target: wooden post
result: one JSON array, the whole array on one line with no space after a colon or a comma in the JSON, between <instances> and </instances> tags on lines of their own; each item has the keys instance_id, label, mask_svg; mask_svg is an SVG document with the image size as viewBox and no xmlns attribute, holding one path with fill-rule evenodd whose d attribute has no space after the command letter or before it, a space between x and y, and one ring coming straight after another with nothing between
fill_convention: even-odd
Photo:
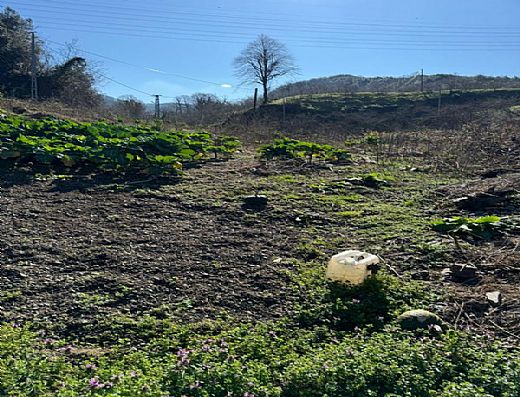
<instances>
[{"instance_id":1,"label":"wooden post","mask_svg":"<svg viewBox=\"0 0 520 397\"><path fill-rule=\"evenodd\" d=\"M283 122L285 125L286 113L286 99L284 96L283 101Z\"/></svg>"},{"instance_id":2,"label":"wooden post","mask_svg":"<svg viewBox=\"0 0 520 397\"><path fill-rule=\"evenodd\" d=\"M255 88L254 93L254 110L256 111L257 104L258 88Z\"/></svg>"}]
</instances>

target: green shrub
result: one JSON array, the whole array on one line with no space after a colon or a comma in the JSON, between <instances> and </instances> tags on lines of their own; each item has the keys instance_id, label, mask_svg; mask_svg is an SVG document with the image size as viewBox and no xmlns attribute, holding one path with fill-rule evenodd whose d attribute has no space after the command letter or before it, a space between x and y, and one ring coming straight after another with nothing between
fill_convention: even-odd
<instances>
[{"instance_id":1,"label":"green shrub","mask_svg":"<svg viewBox=\"0 0 520 397\"><path fill-rule=\"evenodd\" d=\"M311 162L315 159L333 162L342 162L350 159L350 153L344 150L329 145L310 142L300 141L288 138L275 139L272 144L262 145L259 149L260 156L265 159L282 158L294 159L301 158L306 159Z\"/></svg>"},{"instance_id":2,"label":"green shrub","mask_svg":"<svg viewBox=\"0 0 520 397\"><path fill-rule=\"evenodd\" d=\"M505 226L501 222L501 218L497 216L487 216L474 219L472 218L456 217L448 218L441 220L432 221L432 226L434 230L445 233L467 234L487 239L491 239L502 232Z\"/></svg>"},{"instance_id":3,"label":"green shrub","mask_svg":"<svg viewBox=\"0 0 520 397\"><path fill-rule=\"evenodd\" d=\"M364 134L363 139L364 143L368 144L369 145L378 145L380 142L380 135L378 132L374 131L371 131Z\"/></svg>"}]
</instances>

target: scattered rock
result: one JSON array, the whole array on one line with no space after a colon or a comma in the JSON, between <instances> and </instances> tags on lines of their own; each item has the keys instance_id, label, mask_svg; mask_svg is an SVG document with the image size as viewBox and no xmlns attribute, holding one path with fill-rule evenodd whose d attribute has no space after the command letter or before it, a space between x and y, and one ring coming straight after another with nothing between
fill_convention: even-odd
<instances>
[{"instance_id":1,"label":"scattered rock","mask_svg":"<svg viewBox=\"0 0 520 397\"><path fill-rule=\"evenodd\" d=\"M34 119L43 119L52 118L53 116L53 115L46 113L38 112L36 113L32 113L30 117Z\"/></svg>"},{"instance_id":2,"label":"scattered rock","mask_svg":"<svg viewBox=\"0 0 520 397\"><path fill-rule=\"evenodd\" d=\"M403 313L397 319L399 324L402 329L410 330L434 328L439 331L442 330L443 322L441 318L435 314L426 310L420 309L410 310Z\"/></svg>"},{"instance_id":3,"label":"scattered rock","mask_svg":"<svg viewBox=\"0 0 520 397\"><path fill-rule=\"evenodd\" d=\"M377 162L376 160L371 158L367 156L361 156L359 160L362 162L369 164L376 164Z\"/></svg>"},{"instance_id":4,"label":"scattered rock","mask_svg":"<svg viewBox=\"0 0 520 397\"><path fill-rule=\"evenodd\" d=\"M454 279L466 280L473 279L477 277L477 267L473 265L459 264L455 264L451 266L450 267L451 277L456 278Z\"/></svg>"},{"instance_id":5,"label":"scattered rock","mask_svg":"<svg viewBox=\"0 0 520 397\"><path fill-rule=\"evenodd\" d=\"M494 207L508 200L509 192L497 192L497 194L485 193L481 193L469 196L461 197L454 200L453 201L458 208L472 211L485 209L490 207Z\"/></svg>"},{"instance_id":6,"label":"scattered rock","mask_svg":"<svg viewBox=\"0 0 520 397\"><path fill-rule=\"evenodd\" d=\"M420 271L416 271L411 274L411 278L415 280L429 280L430 276L430 275L428 270L418 270Z\"/></svg>"},{"instance_id":7,"label":"scattered rock","mask_svg":"<svg viewBox=\"0 0 520 397\"><path fill-rule=\"evenodd\" d=\"M448 201L460 209L471 211L481 211L490 209L503 207L511 204L518 193L518 187L520 184L520 172L514 172L514 170L498 169L482 174L482 179L469 181L459 185L444 186L437 191L451 200Z\"/></svg>"},{"instance_id":8,"label":"scattered rock","mask_svg":"<svg viewBox=\"0 0 520 397\"><path fill-rule=\"evenodd\" d=\"M494 292L490 292L486 293L487 302L494 306L498 306L501 305L502 301L502 295L500 291L492 291Z\"/></svg>"},{"instance_id":9,"label":"scattered rock","mask_svg":"<svg viewBox=\"0 0 520 397\"><path fill-rule=\"evenodd\" d=\"M257 211L262 210L266 208L268 201L267 197L264 195L255 195L251 196L248 196L244 198L244 202L243 207L244 209L259 210Z\"/></svg>"},{"instance_id":10,"label":"scattered rock","mask_svg":"<svg viewBox=\"0 0 520 397\"><path fill-rule=\"evenodd\" d=\"M15 106L12 108L12 112L16 114L23 114L27 112L27 110L25 108L17 106Z\"/></svg>"},{"instance_id":11,"label":"scattered rock","mask_svg":"<svg viewBox=\"0 0 520 397\"><path fill-rule=\"evenodd\" d=\"M359 186L363 186L371 188L378 188L382 186L388 185L387 181L379 178L379 177L370 174L363 177L353 177L345 179L345 183L346 182L352 185Z\"/></svg>"},{"instance_id":12,"label":"scattered rock","mask_svg":"<svg viewBox=\"0 0 520 397\"><path fill-rule=\"evenodd\" d=\"M512 172L515 170L500 168L496 169L487 170L481 174L481 178L485 179L490 178L495 178L500 175Z\"/></svg>"}]
</instances>

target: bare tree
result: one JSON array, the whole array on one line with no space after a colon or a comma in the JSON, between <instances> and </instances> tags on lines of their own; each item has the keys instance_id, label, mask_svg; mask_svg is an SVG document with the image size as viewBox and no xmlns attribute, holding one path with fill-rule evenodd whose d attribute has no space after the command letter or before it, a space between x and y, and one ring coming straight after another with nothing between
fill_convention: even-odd
<instances>
[{"instance_id":1,"label":"bare tree","mask_svg":"<svg viewBox=\"0 0 520 397\"><path fill-rule=\"evenodd\" d=\"M115 111L119 114L130 118L139 119L143 118L146 112L146 108L143 102L139 100L135 97L130 95L119 97L113 106Z\"/></svg>"},{"instance_id":2,"label":"bare tree","mask_svg":"<svg viewBox=\"0 0 520 397\"><path fill-rule=\"evenodd\" d=\"M257 83L262 85L263 89L263 102L265 105L268 101L268 91L271 81L282 76L294 74L297 70L293 58L289 53L285 45L274 39L262 34L255 40L248 45L233 62L236 76L242 79L242 83Z\"/></svg>"}]
</instances>

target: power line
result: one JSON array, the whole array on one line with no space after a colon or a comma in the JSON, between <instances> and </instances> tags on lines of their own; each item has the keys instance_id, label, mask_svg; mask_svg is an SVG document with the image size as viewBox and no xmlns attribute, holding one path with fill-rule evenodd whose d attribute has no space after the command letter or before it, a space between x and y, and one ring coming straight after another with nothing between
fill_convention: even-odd
<instances>
[{"instance_id":1,"label":"power line","mask_svg":"<svg viewBox=\"0 0 520 397\"><path fill-rule=\"evenodd\" d=\"M149 96L153 96L155 95L144 91L128 85L112 78L105 75L101 73L97 72L98 75L108 80L124 87L139 93ZM51 48L49 49L56 54L61 55L55 50Z\"/></svg>"},{"instance_id":2,"label":"power line","mask_svg":"<svg viewBox=\"0 0 520 397\"><path fill-rule=\"evenodd\" d=\"M92 16L98 18L111 18L111 24L114 18L120 20L147 21L157 23L162 20L164 22L186 23L195 24L214 25L228 28L232 26L240 27L241 26L249 28L253 25L255 29L267 29L272 30L293 31L298 28L284 24L252 25L251 22L235 22L231 23L219 20L211 21L207 21L199 18L165 17L162 13L161 16L125 13L113 13L87 9L87 11L79 9L65 9L61 7L51 6L45 5L45 6L29 4L26 8L33 11L51 14L51 15L60 14L77 16L79 12L83 16ZM334 33L342 34L346 31L344 26L352 26L356 29L350 32L360 33L385 34L396 33L400 35L419 34L423 34L428 33L437 35L492 36L515 37L520 35L520 31L492 31L482 32L482 30L472 31L466 31L446 30L446 28L435 28L440 30L425 30L424 27L418 26L371 24L367 24L345 23L340 26L341 30L331 31L332 23L328 23L326 26L306 25L302 25L310 29L299 29L299 30L315 34ZM361 31L358 25L373 28L368 32ZM386 29L373 31L374 27Z\"/></svg>"},{"instance_id":3,"label":"power line","mask_svg":"<svg viewBox=\"0 0 520 397\"><path fill-rule=\"evenodd\" d=\"M512 46L516 47L520 44L516 42L473 42L435 41L427 40L429 41L381 39L376 40L368 39L355 39L349 38L342 40L322 38L310 38L286 36L285 41L305 40L312 42L330 44L344 44L347 39L349 42L374 43L411 44L441 46L489 46L493 47L502 46ZM155 29L139 29L142 27L147 28L146 26L140 25L136 25L120 24L111 22L111 26L121 26L121 28L113 29L109 29L116 31L124 31L165 34L171 33L171 30ZM85 21L78 20L75 23L63 22L58 25L77 26L97 29L95 28L107 29L106 26L101 26ZM216 33L230 35L229 38L235 38L252 37L243 35L236 34L232 32L204 31L197 30L192 32L199 32ZM175 35L188 36L195 36L208 37L204 34L192 33L184 33L176 29ZM61 21L66 21L60 18L46 18ZM212 33L211 37L223 37L228 38L228 36L216 36Z\"/></svg>"},{"instance_id":4,"label":"power line","mask_svg":"<svg viewBox=\"0 0 520 397\"><path fill-rule=\"evenodd\" d=\"M145 70L152 72L157 73L164 75L168 75L180 77L189 80L218 86L222 87L228 84L214 82L212 81L195 78L176 73L168 72L156 68L152 68L144 66L131 63L104 55L97 53L81 49L77 49L77 51L112 61ZM54 44L66 47L66 45L52 40L46 39L46 41Z\"/></svg>"},{"instance_id":5,"label":"power line","mask_svg":"<svg viewBox=\"0 0 520 397\"><path fill-rule=\"evenodd\" d=\"M124 83L118 81L100 73L99 74L100 76L112 82L139 93L152 97L156 96L154 95L156 94L151 94L135 88Z\"/></svg>"},{"instance_id":6,"label":"power line","mask_svg":"<svg viewBox=\"0 0 520 397\"><path fill-rule=\"evenodd\" d=\"M386 45L382 47L356 46L340 45L322 45L314 43L299 42L292 45L299 47L329 49L373 50L383 50L437 51L511 51L520 48L520 44L514 47L480 47L464 46L448 48L437 48L421 46L419 47L396 47L388 43L375 43ZM181 40L214 43L237 44L242 45L248 43L245 41L215 40L210 39L187 37L171 36L149 35L125 33L109 30L99 30L71 28L62 28L51 25L39 25L40 27L51 30L83 32L106 35L111 35L121 37L125 37L173 40ZM99 29L106 29L104 28L96 28ZM419 45L423 43L416 43Z\"/></svg>"},{"instance_id":7,"label":"power line","mask_svg":"<svg viewBox=\"0 0 520 397\"><path fill-rule=\"evenodd\" d=\"M136 88L107 76L101 73L97 72L98 75L105 79L122 86L126 88L145 95L153 97L156 94L151 94L142 90ZM54 50L55 49L50 48L51 51L59 55L58 51Z\"/></svg>"},{"instance_id":8,"label":"power line","mask_svg":"<svg viewBox=\"0 0 520 397\"><path fill-rule=\"evenodd\" d=\"M508 49L504 47L512 46L516 48L517 43L507 42L495 42L491 43L469 42L439 42L425 41L417 42L409 40L408 41L384 40L365 40L367 39L359 41L363 44L417 44L423 46L417 50L426 49L430 50L432 48L425 48L424 45L427 44L431 46L439 45L445 47L444 48L452 46L465 46L469 47L486 46L485 50L491 47L503 51ZM215 40L216 35L212 35L212 40L203 40L197 37L186 37L176 36L174 37L180 40L188 40L229 43L238 44L244 44L245 42L230 41L228 37L223 37L229 40ZM311 47L307 44L315 42L325 44L343 44L344 42L330 39L326 40L311 40L307 39L308 43L303 44L304 47ZM90 25L84 25L94 29L103 29L102 32L97 31L96 33L100 33L113 34L114 32L105 26ZM167 38L163 36L130 35L133 37ZM357 44L354 39L349 38L349 44ZM57 30L58 29L54 25L50 26L46 26L44 27ZM118 29L117 35L122 35L122 29ZM144 32L150 32L155 33L157 30L147 30ZM80 30L76 28L75 31L83 31L90 32L92 31ZM189 34L179 33L185 36L190 36ZM76 26L79 24L78 23L69 25ZM136 29L132 27L132 32L136 31ZM220 32L223 34L230 34L227 32ZM482 48L475 48L476 50L480 50ZM199 35L197 36L207 37L203 35ZM340 48L347 48L345 47L337 47Z\"/></svg>"},{"instance_id":9,"label":"power line","mask_svg":"<svg viewBox=\"0 0 520 397\"><path fill-rule=\"evenodd\" d=\"M80 49L75 49L78 51L100 57L109 60L130 66L150 71L156 72L167 75L181 76L184 78L192 80L199 82L207 83L215 85L226 88L231 88L231 86L225 87L229 84L222 84L180 75L175 73L164 72L157 69L142 66L117 59L100 54ZM100 76L108 80L125 87L137 92L153 97L158 94L151 94L135 88L124 83L118 81L103 74L98 72ZM66 44L61 43L53 41L54 40L45 39L46 42L48 42L65 47L66 47ZM174 96L168 96L160 94L159 96L169 99L174 99ZM51 48L50 50L57 54L59 54L57 51ZM235 86L235 90L242 89Z\"/></svg>"},{"instance_id":10,"label":"power line","mask_svg":"<svg viewBox=\"0 0 520 397\"><path fill-rule=\"evenodd\" d=\"M145 13L150 13L157 12L162 15L166 14L179 15L187 15L199 17L197 20L200 21L200 17L213 17L228 19L234 19L254 21L281 22L281 23L294 22L294 19L256 17L246 16L193 12L179 11L181 10L171 11L165 10L122 7L111 5L104 3L87 3L83 2L79 4L75 2L67 1L46 0L45 7L60 8L59 6L49 6L48 3L54 3L65 7L69 7L73 6L83 8L87 8L94 7L98 9L102 7L116 10L118 15L122 11L137 11L141 17ZM363 22L325 21L320 21L316 19L310 20L300 20L297 22L305 23L322 24L326 26L334 25L343 26L362 26L402 28L414 28L445 29L447 28L457 30L476 30L478 31L496 29L502 30L514 29L518 32L517 27L491 26L463 26L459 25L455 26L444 25L406 24L385 23ZM24 5L39 6L39 4L33 4L29 2L18 1L19 4Z\"/></svg>"},{"instance_id":11,"label":"power line","mask_svg":"<svg viewBox=\"0 0 520 397\"><path fill-rule=\"evenodd\" d=\"M293 32L312 33L313 36L330 34L345 35L354 35L401 36L410 37L411 33L415 37L440 37L438 38L467 37L472 38L481 36L484 37L490 37L490 34L479 33L471 34L466 33L454 35L448 32L435 32L435 34L426 34L418 32L399 32L377 31L348 30L344 29L340 31L322 31L315 29L295 29L284 27L286 28L269 28L269 30L288 31ZM163 23L169 24L163 28L171 30L173 28L178 33L180 24L170 24L172 22L159 22L142 18L125 18L118 16L118 20L125 21L153 22L154 26ZM87 14L96 18L96 20L109 19L105 21L111 25L129 26L127 24L115 23L112 17L105 15ZM193 32L225 34L237 34L237 32L218 31L212 30L191 29L187 31L193 34ZM520 36L520 32L516 33L502 34L492 34L493 40L499 37L506 38L515 39ZM61 14L76 16L78 15L74 13L50 12L52 15ZM45 19L63 20L65 19L45 16ZM132 23L131 27L144 27L148 28L148 26L138 25ZM256 35L260 27L256 27L253 34ZM216 24L217 28L223 27ZM231 26L225 25L226 29ZM65 20L70 21L70 17ZM81 15L86 17L86 14Z\"/></svg>"}]
</instances>

